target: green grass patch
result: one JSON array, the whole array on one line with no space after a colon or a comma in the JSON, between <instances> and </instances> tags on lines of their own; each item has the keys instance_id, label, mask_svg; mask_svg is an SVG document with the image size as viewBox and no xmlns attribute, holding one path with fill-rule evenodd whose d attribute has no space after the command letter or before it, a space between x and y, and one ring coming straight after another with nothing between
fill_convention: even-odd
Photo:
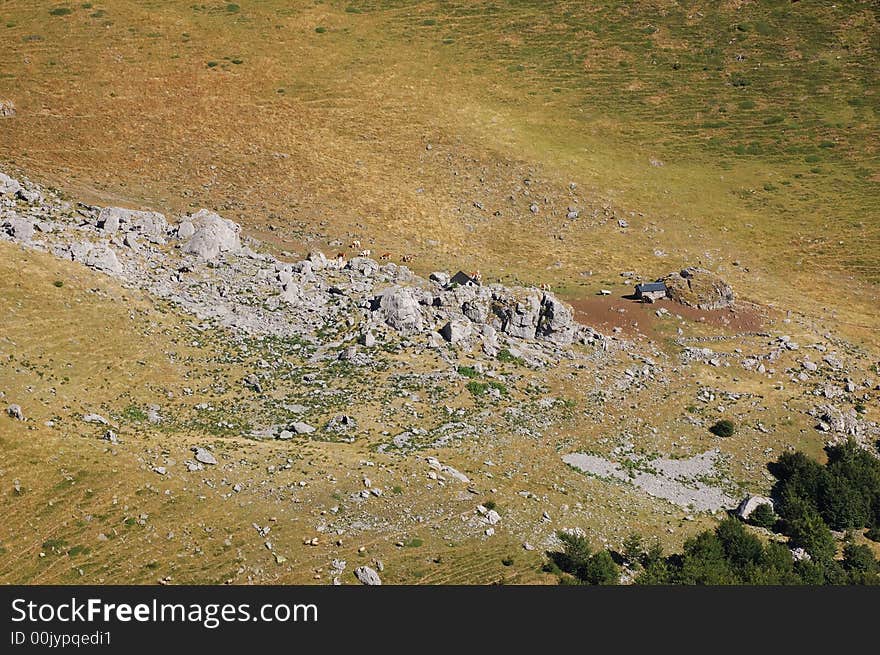
<instances>
[{"instance_id":1,"label":"green grass patch","mask_svg":"<svg viewBox=\"0 0 880 655\"><path fill-rule=\"evenodd\" d=\"M521 358L513 355L509 349L504 348L500 350L496 356L497 361L504 363L509 363L519 365L525 365L525 361Z\"/></svg>"},{"instance_id":2,"label":"green grass patch","mask_svg":"<svg viewBox=\"0 0 880 655\"><path fill-rule=\"evenodd\" d=\"M44 551L61 552L66 544L66 540L59 538L49 539L42 543L42 548Z\"/></svg>"},{"instance_id":3,"label":"green grass patch","mask_svg":"<svg viewBox=\"0 0 880 655\"><path fill-rule=\"evenodd\" d=\"M465 387L475 396L481 396L487 393L491 389L496 389L503 395L507 395L508 392L506 386L500 382L494 381L481 382L476 380L471 380Z\"/></svg>"},{"instance_id":4,"label":"green grass patch","mask_svg":"<svg viewBox=\"0 0 880 655\"><path fill-rule=\"evenodd\" d=\"M458 366L457 373L462 376L469 378L476 378L480 375L473 367L467 366Z\"/></svg>"},{"instance_id":5,"label":"green grass patch","mask_svg":"<svg viewBox=\"0 0 880 655\"><path fill-rule=\"evenodd\" d=\"M134 422L142 422L147 420L147 413L142 409L136 405L130 405L124 409L122 413L122 417L127 420Z\"/></svg>"}]
</instances>

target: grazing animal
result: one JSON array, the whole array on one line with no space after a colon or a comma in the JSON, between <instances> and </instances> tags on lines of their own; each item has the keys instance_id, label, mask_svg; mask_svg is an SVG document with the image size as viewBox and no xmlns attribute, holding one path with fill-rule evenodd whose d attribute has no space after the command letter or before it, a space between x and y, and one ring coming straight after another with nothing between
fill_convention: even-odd
<instances>
[{"instance_id":1,"label":"grazing animal","mask_svg":"<svg viewBox=\"0 0 880 655\"><path fill-rule=\"evenodd\" d=\"M469 273L469 277L470 277L474 280L480 284L482 284L482 276L479 270L476 270Z\"/></svg>"},{"instance_id":2,"label":"grazing animal","mask_svg":"<svg viewBox=\"0 0 880 655\"><path fill-rule=\"evenodd\" d=\"M361 244L360 240L353 240L350 245L350 249L357 249L361 248Z\"/></svg>"},{"instance_id":3,"label":"grazing animal","mask_svg":"<svg viewBox=\"0 0 880 655\"><path fill-rule=\"evenodd\" d=\"M368 257L371 255L372 251L369 249L363 249L359 254L360 257Z\"/></svg>"},{"instance_id":4,"label":"grazing animal","mask_svg":"<svg viewBox=\"0 0 880 655\"><path fill-rule=\"evenodd\" d=\"M336 259L339 260L345 260L345 254L346 253L340 252L336 254Z\"/></svg>"},{"instance_id":5,"label":"grazing animal","mask_svg":"<svg viewBox=\"0 0 880 655\"><path fill-rule=\"evenodd\" d=\"M550 291L550 285L545 283L541 283L543 284L540 284L540 289L543 291Z\"/></svg>"},{"instance_id":6,"label":"grazing animal","mask_svg":"<svg viewBox=\"0 0 880 655\"><path fill-rule=\"evenodd\" d=\"M401 257L402 262L410 262L414 259L414 255L410 254L406 254Z\"/></svg>"},{"instance_id":7,"label":"grazing animal","mask_svg":"<svg viewBox=\"0 0 880 655\"><path fill-rule=\"evenodd\" d=\"M387 252L385 253L384 253L380 256L380 260L387 261L385 260L390 260L391 256L391 253Z\"/></svg>"}]
</instances>

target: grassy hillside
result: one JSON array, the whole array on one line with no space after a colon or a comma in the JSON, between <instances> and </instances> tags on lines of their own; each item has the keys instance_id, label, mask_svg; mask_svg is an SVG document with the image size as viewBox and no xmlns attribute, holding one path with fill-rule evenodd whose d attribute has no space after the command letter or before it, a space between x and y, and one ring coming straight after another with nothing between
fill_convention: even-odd
<instances>
[{"instance_id":1,"label":"grassy hillside","mask_svg":"<svg viewBox=\"0 0 880 655\"><path fill-rule=\"evenodd\" d=\"M16 102L17 116L0 121L4 159L45 180L101 198L131 198L167 208L212 205L256 229L272 224L277 243L292 250L356 236L395 256L413 254L415 267L467 265L496 276L577 287L585 269L606 276L634 266L653 276L695 260L724 269L737 259L752 272L736 282L741 290L764 301L784 301L796 286L804 309L818 313L844 292L838 319L866 327L878 280L878 24L871 3L778 2L755 3L453 2L68 3L47 8L43 3L6 3L0 10L5 40L16 45L0 54L0 96ZM582 209L580 221L564 220L569 204ZM626 217L631 229L618 229L615 217Z\"/></svg>"}]
</instances>

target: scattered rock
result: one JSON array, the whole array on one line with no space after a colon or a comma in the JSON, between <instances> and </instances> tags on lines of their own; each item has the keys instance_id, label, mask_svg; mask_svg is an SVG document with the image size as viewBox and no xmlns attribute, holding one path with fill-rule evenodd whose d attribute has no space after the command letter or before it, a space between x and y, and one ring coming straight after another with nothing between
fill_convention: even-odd
<instances>
[{"instance_id":1,"label":"scattered rock","mask_svg":"<svg viewBox=\"0 0 880 655\"><path fill-rule=\"evenodd\" d=\"M194 457L199 463L210 465L217 465L218 461L212 453L206 449L201 447L193 447L191 450L195 453Z\"/></svg>"},{"instance_id":2,"label":"scattered rock","mask_svg":"<svg viewBox=\"0 0 880 655\"><path fill-rule=\"evenodd\" d=\"M368 566L362 566L355 569L354 573L358 580L363 584L372 586L383 584L376 570Z\"/></svg>"},{"instance_id":3,"label":"scattered rock","mask_svg":"<svg viewBox=\"0 0 880 655\"><path fill-rule=\"evenodd\" d=\"M303 422L294 422L291 426L291 431L295 434L310 434L316 431L316 428L307 423Z\"/></svg>"},{"instance_id":4,"label":"scattered rock","mask_svg":"<svg viewBox=\"0 0 880 655\"><path fill-rule=\"evenodd\" d=\"M23 413L22 408L16 404L12 404L8 406L6 411L8 416L14 419L21 421L25 421L25 417Z\"/></svg>"},{"instance_id":5,"label":"scattered rock","mask_svg":"<svg viewBox=\"0 0 880 655\"><path fill-rule=\"evenodd\" d=\"M337 432L345 432L357 428L357 421L351 416L344 414L339 414L330 419L326 427L326 431Z\"/></svg>"}]
</instances>

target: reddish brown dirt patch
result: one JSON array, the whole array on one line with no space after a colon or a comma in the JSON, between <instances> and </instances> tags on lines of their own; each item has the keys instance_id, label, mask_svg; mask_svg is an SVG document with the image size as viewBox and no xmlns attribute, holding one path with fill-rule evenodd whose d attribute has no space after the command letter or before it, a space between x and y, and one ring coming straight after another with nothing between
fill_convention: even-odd
<instances>
[{"instance_id":1,"label":"reddish brown dirt patch","mask_svg":"<svg viewBox=\"0 0 880 655\"><path fill-rule=\"evenodd\" d=\"M687 321L717 328L725 332L737 334L763 331L769 319L768 309L749 303L739 301L734 308L719 310L702 310L690 307L666 299L652 304L638 301L624 297L612 296L590 296L569 301L575 311L575 320L609 335L615 326L620 328L623 335L629 337L639 336L656 337L659 322L670 319L658 317L655 312L664 307L673 317L679 316Z\"/></svg>"}]
</instances>

